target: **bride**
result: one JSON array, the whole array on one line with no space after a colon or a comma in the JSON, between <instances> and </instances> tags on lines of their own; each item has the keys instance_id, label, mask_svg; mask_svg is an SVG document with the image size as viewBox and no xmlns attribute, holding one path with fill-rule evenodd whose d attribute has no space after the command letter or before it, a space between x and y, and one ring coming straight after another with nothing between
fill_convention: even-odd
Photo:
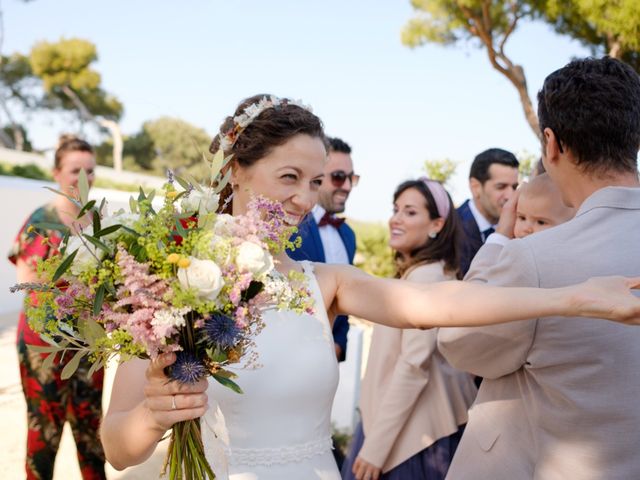
<instances>
[{"instance_id":1,"label":"bride","mask_svg":"<svg viewBox=\"0 0 640 480\"><path fill-rule=\"evenodd\" d=\"M317 309L314 315L272 310L264 311L265 327L255 340L261 369L238 370L238 381L245 393L240 395L207 380L189 386L168 381L162 370L176 359L174 354L165 354L152 362L135 359L118 366L109 409L102 423L101 436L108 461L118 470L142 462L152 454L157 444L174 423L204 416L202 426L207 454L218 477L234 480L318 479L335 480L341 479L331 453L330 411L339 376L331 335L331 320L338 314L353 315L393 327L473 326L555 315L629 320L640 315L640 302L629 293L635 281L618 278L597 279L575 286L557 289L501 288L452 281L438 284L414 284L406 281L372 278L353 267L295 262L283 254L278 258L277 269L284 273L294 270L306 273ZM233 215L242 215L252 195L264 195L282 203L292 224L299 223L315 204L327 153L321 120L307 109L293 101L260 95L242 101L233 116L226 119L212 145L213 152L221 145L226 155L233 154L231 184L223 199Z\"/></svg>"}]
</instances>

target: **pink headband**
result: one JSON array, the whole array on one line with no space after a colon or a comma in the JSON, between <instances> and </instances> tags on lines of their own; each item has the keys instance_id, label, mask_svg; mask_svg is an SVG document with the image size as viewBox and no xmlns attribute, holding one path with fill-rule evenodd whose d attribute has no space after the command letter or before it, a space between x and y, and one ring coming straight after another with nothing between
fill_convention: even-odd
<instances>
[{"instance_id":1,"label":"pink headband","mask_svg":"<svg viewBox=\"0 0 640 480\"><path fill-rule=\"evenodd\" d=\"M422 181L426 185L434 199L437 212L445 220L447 219L450 211L450 202L448 194L440 182L422 176L419 180Z\"/></svg>"}]
</instances>

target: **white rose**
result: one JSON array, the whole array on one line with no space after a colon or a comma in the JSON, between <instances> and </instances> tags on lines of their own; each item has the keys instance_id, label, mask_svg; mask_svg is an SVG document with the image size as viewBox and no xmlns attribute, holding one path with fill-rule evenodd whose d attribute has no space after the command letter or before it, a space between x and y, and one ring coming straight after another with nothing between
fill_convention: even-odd
<instances>
[{"instance_id":1,"label":"white rose","mask_svg":"<svg viewBox=\"0 0 640 480\"><path fill-rule=\"evenodd\" d=\"M99 249L85 239L81 240L79 236L72 236L68 243L66 253L70 254L77 249L77 253L69 269L73 275L78 276L87 271L98 266L98 261L104 254L103 250ZM90 236L94 233L91 228L88 228L83 232Z\"/></svg>"},{"instance_id":2,"label":"white rose","mask_svg":"<svg viewBox=\"0 0 640 480\"><path fill-rule=\"evenodd\" d=\"M274 268L273 260L270 254L258 245L252 242L244 241L238 248L238 252L236 258L236 263L239 269L251 272L257 275L268 272Z\"/></svg>"},{"instance_id":3,"label":"white rose","mask_svg":"<svg viewBox=\"0 0 640 480\"><path fill-rule=\"evenodd\" d=\"M233 226L235 222L235 218L231 215L227 214L217 214L214 225L213 230L216 235L227 236L233 235Z\"/></svg>"},{"instance_id":4,"label":"white rose","mask_svg":"<svg viewBox=\"0 0 640 480\"><path fill-rule=\"evenodd\" d=\"M217 264L210 260L203 260L193 257L189 257L190 263L187 268L179 268L177 276L180 283L183 287L196 289L199 297L211 300L215 300L224 284L221 271Z\"/></svg>"},{"instance_id":5,"label":"white rose","mask_svg":"<svg viewBox=\"0 0 640 480\"><path fill-rule=\"evenodd\" d=\"M202 193L196 189L192 190L188 195L182 198L181 204L183 212L196 213L200 212L205 213L214 212L218 209L219 195L214 193L213 188L204 188Z\"/></svg>"}]
</instances>

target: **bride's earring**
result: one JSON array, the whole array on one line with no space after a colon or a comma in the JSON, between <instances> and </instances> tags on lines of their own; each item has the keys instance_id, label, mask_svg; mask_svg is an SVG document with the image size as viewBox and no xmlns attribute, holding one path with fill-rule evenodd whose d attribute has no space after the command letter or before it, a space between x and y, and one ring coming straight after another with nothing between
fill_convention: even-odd
<instances>
[{"instance_id":1,"label":"bride's earring","mask_svg":"<svg viewBox=\"0 0 640 480\"><path fill-rule=\"evenodd\" d=\"M435 232L431 232L428 234L429 238L433 239L437 238L437 233Z\"/></svg>"}]
</instances>

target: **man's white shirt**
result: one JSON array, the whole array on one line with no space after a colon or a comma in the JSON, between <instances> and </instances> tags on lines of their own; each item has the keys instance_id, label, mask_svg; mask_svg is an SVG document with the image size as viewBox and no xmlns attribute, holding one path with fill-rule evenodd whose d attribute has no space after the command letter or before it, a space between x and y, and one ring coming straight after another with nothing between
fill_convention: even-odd
<instances>
[{"instance_id":1,"label":"man's white shirt","mask_svg":"<svg viewBox=\"0 0 640 480\"><path fill-rule=\"evenodd\" d=\"M349 260L347 251L342 239L337 229L331 225L325 225L319 228L319 232L325 255L325 263L332 264L348 264ZM312 214L317 224L318 224L326 212L324 208L317 204L312 210Z\"/></svg>"}]
</instances>

